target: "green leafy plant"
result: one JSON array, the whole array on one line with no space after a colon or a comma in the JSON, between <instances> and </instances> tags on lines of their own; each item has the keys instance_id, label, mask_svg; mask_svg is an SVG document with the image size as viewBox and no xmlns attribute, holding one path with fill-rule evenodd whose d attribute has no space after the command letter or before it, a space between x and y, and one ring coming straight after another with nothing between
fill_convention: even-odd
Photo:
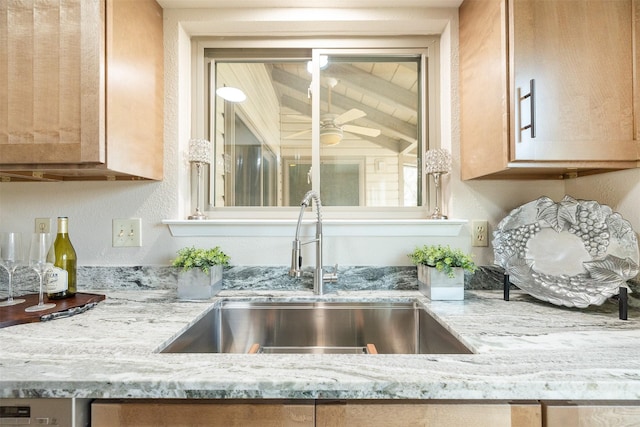
<instances>
[{"instance_id":1,"label":"green leafy plant","mask_svg":"<svg viewBox=\"0 0 640 427\"><path fill-rule=\"evenodd\" d=\"M436 268L439 272L445 272L450 278L454 277L453 268L460 267L472 273L476 271L477 267L471 258L471 256L464 253L458 249L452 249L448 246L437 245L425 246L416 248L412 253L408 254L414 264L419 265L421 264Z\"/></svg>"},{"instance_id":2,"label":"green leafy plant","mask_svg":"<svg viewBox=\"0 0 640 427\"><path fill-rule=\"evenodd\" d=\"M192 247L187 247L180 249L177 253L178 256L172 261L172 266L182 268L182 271L187 271L193 268L200 268L204 273L208 274L210 267L218 265L226 266L229 262L229 256L224 253L217 245L216 247L209 249L204 249Z\"/></svg>"}]
</instances>

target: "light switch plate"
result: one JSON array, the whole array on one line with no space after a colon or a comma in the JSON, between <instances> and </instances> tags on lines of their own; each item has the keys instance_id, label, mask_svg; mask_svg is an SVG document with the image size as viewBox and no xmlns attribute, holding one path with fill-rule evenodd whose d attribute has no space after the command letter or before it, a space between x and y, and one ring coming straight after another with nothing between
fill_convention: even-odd
<instances>
[{"instance_id":1,"label":"light switch plate","mask_svg":"<svg viewBox=\"0 0 640 427\"><path fill-rule=\"evenodd\" d=\"M141 218L134 218L132 219L113 219L112 228L112 247L138 247L142 246L141 233Z\"/></svg>"}]
</instances>

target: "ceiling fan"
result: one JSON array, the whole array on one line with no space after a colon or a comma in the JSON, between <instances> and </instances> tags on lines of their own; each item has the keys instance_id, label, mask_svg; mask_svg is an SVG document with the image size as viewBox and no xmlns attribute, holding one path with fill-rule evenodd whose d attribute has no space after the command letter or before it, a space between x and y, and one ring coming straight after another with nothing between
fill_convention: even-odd
<instances>
[{"instance_id":1,"label":"ceiling fan","mask_svg":"<svg viewBox=\"0 0 640 427\"><path fill-rule=\"evenodd\" d=\"M377 137L382 132L378 129L351 125L347 123L362 117L366 116L366 113L359 109L353 108L341 114L337 114L331 113L331 96L332 90L338 83L337 79L333 78L328 78L328 112L321 115L320 122L320 142L326 145L335 145L341 142L345 132L364 135L372 137ZM311 131L305 130L288 136L284 139L292 139Z\"/></svg>"}]
</instances>

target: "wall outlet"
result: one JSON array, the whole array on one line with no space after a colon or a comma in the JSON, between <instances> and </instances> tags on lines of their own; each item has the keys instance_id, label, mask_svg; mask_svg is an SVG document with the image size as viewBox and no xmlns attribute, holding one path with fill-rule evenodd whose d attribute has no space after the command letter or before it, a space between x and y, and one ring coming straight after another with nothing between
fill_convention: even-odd
<instances>
[{"instance_id":1,"label":"wall outlet","mask_svg":"<svg viewBox=\"0 0 640 427\"><path fill-rule=\"evenodd\" d=\"M488 222L485 220L472 220L472 246L479 247L484 247L488 246Z\"/></svg>"},{"instance_id":2,"label":"wall outlet","mask_svg":"<svg viewBox=\"0 0 640 427\"><path fill-rule=\"evenodd\" d=\"M39 233L50 233L51 231L52 223L51 218L35 218L35 225L34 232Z\"/></svg>"},{"instance_id":3,"label":"wall outlet","mask_svg":"<svg viewBox=\"0 0 640 427\"><path fill-rule=\"evenodd\" d=\"M141 218L134 218L132 219L113 219L112 226L112 247L141 247Z\"/></svg>"}]
</instances>

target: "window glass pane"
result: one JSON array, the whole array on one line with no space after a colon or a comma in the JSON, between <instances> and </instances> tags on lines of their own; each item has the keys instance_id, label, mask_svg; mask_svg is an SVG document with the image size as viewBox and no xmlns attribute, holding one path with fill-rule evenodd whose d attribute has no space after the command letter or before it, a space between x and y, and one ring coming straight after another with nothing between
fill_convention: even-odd
<instances>
[{"instance_id":1,"label":"window glass pane","mask_svg":"<svg viewBox=\"0 0 640 427\"><path fill-rule=\"evenodd\" d=\"M272 186L275 175L274 160L268 146L263 144L250 130L238 116L235 117L234 176L228 177L227 182L234 184L228 190L234 194L235 206L275 206L274 193Z\"/></svg>"},{"instance_id":2,"label":"window glass pane","mask_svg":"<svg viewBox=\"0 0 640 427\"><path fill-rule=\"evenodd\" d=\"M305 192L313 188L319 190L323 205L342 207L409 207L422 206L420 155L426 145L421 139L421 117L427 117L427 112L421 112L421 55L368 54L328 55L320 70L320 111L314 116L312 110L312 69L308 67L311 50L296 59L287 55L269 58L274 52L250 51L252 57L244 57L236 50L225 58L225 51L218 48L213 56L215 86L210 89L210 104L213 108L211 137L214 142L215 160L211 171L215 208L242 206L298 206ZM243 102L233 102L216 95L215 90L226 86L241 89L247 97ZM312 120L318 120L320 125L318 165L312 164ZM319 182L313 182L313 170L319 170Z\"/></svg>"},{"instance_id":3,"label":"window glass pane","mask_svg":"<svg viewBox=\"0 0 640 427\"><path fill-rule=\"evenodd\" d=\"M417 165L420 144L417 119L419 106L419 56L409 58L388 56L373 57L364 55L334 56L329 55L326 67L321 68L320 147L321 163L349 160L362 163L365 194L361 197L342 198L335 201L337 206L398 207L418 206L418 180L414 176L410 182L405 181L406 176L403 172L403 164ZM341 193L344 180L335 179L330 182L321 181L321 190L326 193ZM416 198L406 202L406 186ZM323 198L323 204L331 206Z\"/></svg>"},{"instance_id":4,"label":"window glass pane","mask_svg":"<svg viewBox=\"0 0 640 427\"><path fill-rule=\"evenodd\" d=\"M359 206L364 197L364 188L362 180L364 166L362 162L347 159L343 160L322 162L320 166L320 178L321 182L320 195L323 206ZM311 161L288 162L288 185L288 198L291 206L298 206L307 191L312 190Z\"/></svg>"},{"instance_id":5,"label":"window glass pane","mask_svg":"<svg viewBox=\"0 0 640 427\"><path fill-rule=\"evenodd\" d=\"M404 183L404 206L417 206L418 195L415 183L418 181L418 174L417 167L414 163L410 165L403 165Z\"/></svg>"}]
</instances>

